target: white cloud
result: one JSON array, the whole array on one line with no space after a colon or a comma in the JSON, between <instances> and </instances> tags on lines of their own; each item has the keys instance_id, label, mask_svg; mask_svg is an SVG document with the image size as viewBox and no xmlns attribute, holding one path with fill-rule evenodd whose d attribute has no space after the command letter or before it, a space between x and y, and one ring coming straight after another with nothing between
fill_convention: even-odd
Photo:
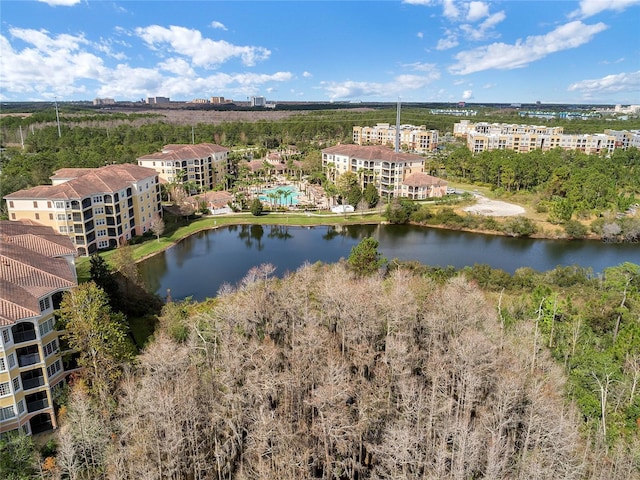
<instances>
[{"instance_id":1,"label":"white cloud","mask_svg":"<svg viewBox=\"0 0 640 480\"><path fill-rule=\"evenodd\" d=\"M220 29L226 31L228 30L226 26L222 23L218 21L212 21L211 23L211 27L215 29Z\"/></svg>"},{"instance_id":2,"label":"white cloud","mask_svg":"<svg viewBox=\"0 0 640 480\"><path fill-rule=\"evenodd\" d=\"M488 83L484 85L481 87L484 89L491 89L496 87L498 85L495 83Z\"/></svg>"},{"instance_id":3,"label":"white cloud","mask_svg":"<svg viewBox=\"0 0 640 480\"><path fill-rule=\"evenodd\" d=\"M167 72L186 77L190 77L195 76L195 72L187 61L181 58L170 58L158 64L158 68Z\"/></svg>"},{"instance_id":4,"label":"white cloud","mask_svg":"<svg viewBox=\"0 0 640 480\"><path fill-rule=\"evenodd\" d=\"M598 79L592 79L584 80L572 84L568 87L568 91L580 91L585 95L602 94L624 92L628 92L637 96L640 89L640 71L632 72L608 75Z\"/></svg>"},{"instance_id":5,"label":"white cloud","mask_svg":"<svg viewBox=\"0 0 640 480\"><path fill-rule=\"evenodd\" d=\"M436 46L436 50L446 50L455 47L459 44L456 34L448 30L445 37L439 40Z\"/></svg>"},{"instance_id":6,"label":"white cloud","mask_svg":"<svg viewBox=\"0 0 640 480\"><path fill-rule=\"evenodd\" d=\"M462 95L462 99L464 100L468 100L473 98L473 91L471 90L465 90Z\"/></svg>"},{"instance_id":7,"label":"white cloud","mask_svg":"<svg viewBox=\"0 0 640 480\"><path fill-rule=\"evenodd\" d=\"M304 71L302 75L305 78L312 78L313 76L310 72L306 71Z\"/></svg>"},{"instance_id":8,"label":"white cloud","mask_svg":"<svg viewBox=\"0 0 640 480\"><path fill-rule=\"evenodd\" d=\"M424 37L424 36L423 32L417 32L416 36L421 39Z\"/></svg>"},{"instance_id":9,"label":"white cloud","mask_svg":"<svg viewBox=\"0 0 640 480\"><path fill-rule=\"evenodd\" d=\"M167 28L156 25L136 29L136 34L146 42L149 48L157 50L168 43L170 51L189 57L194 66L209 68L215 67L235 57L240 57L243 63L248 66L253 66L259 61L264 60L269 57L271 52L267 48L251 46L237 46L224 41L219 41L203 38L200 31L177 26L171 26Z\"/></svg>"},{"instance_id":10,"label":"white cloud","mask_svg":"<svg viewBox=\"0 0 640 480\"><path fill-rule=\"evenodd\" d=\"M434 2L431 0L402 0L402 3L414 5L432 5Z\"/></svg>"},{"instance_id":11,"label":"white cloud","mask_svg":"<svg viewBox=\"0 0 640 480\"><path fill-rule=\"evenodd\" d=\"M622 11L631 6L640 4L640 0L581 0L579 9L570 14L570 18L586 18L597 14L603 11L607 10Z\"/></svg>"},{"instance_id":12,"label":"white cloud","mask_svg":"<svg viewBox=\"0 0 640 480\"><path fill-rule=\"evenodd\" d=\"M473 1L468 4L468 10L466 18L467 22L475 22L489 15L489 7L486 3L479 1Z\"/></svg>"},{"instance_id":13,"label":"white cloud","mask_svg":"<svg viewBox=\"0 0 640 480\"><path fill-rule=\"evenodd\" d=\"M460 52L455 56L457 63L449 68L451 73L463 75L490 69L513 69L523 67L552 53L577 47L590 41L594 35L608 28L603 22L592 25L586 25L579 21L574 21L559 27L545 35L527 37L524 41L519 40L514 44L496 43L470 50Z\"/></svg>"},{"instance_id":14,"label":"white cloud","mask_svg":"<svg viewBox=\"0 0 640 480\"><path fill-rule=\"evenodd\" d=\"M0 78L0 90L9 93L46 96L70 96L86 92L86 87L77 84L81 80L102 78L106 71L101 58L84 50L89 43L82 35L76 36L66 34L51 36L48 31L12 28L8 31L13 37L23 40L28 46L21 50L15 50L5 36L0 36L0 71L4 72Z\"/></svg>"},{"instance_id":15,"label":"white cloud","mask_svg":"<svg viewBox=\"0 0 640 480\"><path fill-rule=\"evenodd\" d=\"M38 0L39 2L48 4L49 5L54 7L57 6L73 6L81 2L83 0Z\"/></svg>"},{"instance_id":16,"label":"white cloud","mask_svg":"<svg viewBox=\"0 0 640 480\"><path fill-rule=\"evenodd\" d=\"M492 29L506 18L505 12L501 11L491 15L484 21L477 25L473 25L465 24L460 26L460 28L466 35L470 39L477 41L484 40L496 36Z\"/></svg>"},{"instance_id":17,"label":"white cloud","mask_svg":"<svg viewBox=\"0 0 640 480\"><path fill-rule=\"evenodd\" d=\"M411 70L423 72L430 72L435 78L439 78L439 73L436 68L436 64L416 62L414 63L401 65L402 67L411 69Z\"/></svg>"},{"instance_id":18,"label":"white cloud","mask_svg":"<svg viewBox=\"0 0 640 480\"><path fill-rule=\"evenodd\" d=\"M395 77L392 81L385 83L345 81L347 82L320 82L322 86L331 100L344 99L356 99L364 97L379 97L388 98L392 96L406 95L408 92L418 90L427 86L439 77L439 73L434 73L426 76L410 75L402 75Z\"/></svg>"},{"instance_id":19,"label":"white cloud","mask_svg":"<svg viewBox=\"0 0 640 480\"><path fill-rule=\"evenodd\" d=\"M443 0L443 15L447 18L451 20L456 20L460 16L460 12L457 6L455 5L454 0Z\"/></svg>"}]
</instances>

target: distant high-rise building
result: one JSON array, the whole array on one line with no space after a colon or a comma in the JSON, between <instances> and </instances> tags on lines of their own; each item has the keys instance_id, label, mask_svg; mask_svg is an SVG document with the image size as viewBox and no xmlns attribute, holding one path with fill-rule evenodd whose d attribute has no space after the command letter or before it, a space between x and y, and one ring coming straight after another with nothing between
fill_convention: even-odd
<instances>
[{"instance_id":1,"label":"distant high-rise building","mask_svg":"<svg viewBox=\"0 0 640 480\"><path fill-rule=\"evenodd\" d=\"M261 96L252 96L250 99L250 105L253 107L262 107L266 106L266 98Z\"/></svg>"},{"instance_id":2,"label":"distant high-rise building","mask_svg":"<svg viewBox=\"0 0 640 480\"><path fill-rule=\"evenodd\" d=\"M155 97L148 97L146 101L147 104L155 104L170 103L170 98L168 97L161 97L157 96Z\"/></svg>"}]
</instances>

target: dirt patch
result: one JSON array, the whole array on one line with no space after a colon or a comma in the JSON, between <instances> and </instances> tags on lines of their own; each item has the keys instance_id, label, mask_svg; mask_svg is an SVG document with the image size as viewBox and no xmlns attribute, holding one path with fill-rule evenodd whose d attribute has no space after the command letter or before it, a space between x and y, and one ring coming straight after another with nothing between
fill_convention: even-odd
<instances>
[{"instance_id":1,"label":"dirt patch","mask_svg":"<svg viewBox=\"0 0 640 480\"><path fill-rule=\"evenodd\" d=\"M476 195L476 204L462 209L467 212L486 216L503 217L521 215L525 213L525 209L517 205L497 200L491 200L483 196Z\"/></svg>"}]
</instances>

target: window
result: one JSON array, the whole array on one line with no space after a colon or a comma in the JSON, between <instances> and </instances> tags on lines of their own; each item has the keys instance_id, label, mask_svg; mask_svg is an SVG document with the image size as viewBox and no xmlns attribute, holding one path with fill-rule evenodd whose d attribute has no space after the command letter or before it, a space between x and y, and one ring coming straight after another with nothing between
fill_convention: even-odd
<instances>
[{"instance_id":1,"label":"window","mask_svg":"<svg viewBox=\"0 0 640 480\"><path fill-rule=\"evenodd\" d=\"M14 393L19 391L22 387L20 381L20 377L16 377L12 379Z\"/></svg>"},{"instance_id":2,"label":"window","mask_svg":"<svg viewBox=\"0 0 640 480\"><path fill-rule=\"evenodd\" d=\"M51 355L56 352L57 352L59 346L58 343L58 339L54 339L54 340L47 344L43 347L45 357L47 357Z\"/></svg>"},{"instance_id":3,"label":"window","mask_svg":"<svg viewBox=\"0 0 640 480\"><path fill-rule=\"evenodd\" d=\"M9 382L3 382L5 383L0 383L0 397L9 395L11 393L10 389Z\"/></svg>"},{"instance_id":4,"label":"window","mask_svg":"<svg viewBox=\"0 0 640 480\"><path fill-rule=\"evenodd\" d=\"M35 213L35 219L38 220L40 219L40 217L39 213Z\"/></svg>"},{"instance_id":5,"label":"window","mask_svg":"<svg viewBox=\"0 0 640 480\"><path fill-rule=\"evenodd\" d=\"M47 374L49 378L53 377L55 374L62 370L61 362L62 361L58 359L52 364L48 367L47 368Z\"/></svg>"},{"instance_id":6,"label":"window","mask_svg":"<svg viewBox=\"0 0 640 480\"><path fill-rule=\"evenodd\" d=\"M53 213L49 213L49 219L52 220L54 219L54 217Z\"/></svg>"},{"instance_id":7,"label":"window","mask_svg":"<svg viewBox=\"0 0 640 480\"><path fill-rule=\"evenodd\" d=\"M50 317L47 321L39 325L39 332L41 337L43 337L54 329L54 319Z\"/></svg>"},{"instance_id":8,"label":"window","mask_svg":"<svg viewBox=\"0 0 640 480\"><path fill-rule=\"evenodd\" d=\"M109 247L109 242L104 240L102 240L98 242L98 248L100 249L104 249Z\"/></svg>"},{"instance_id":9,"label":"window","mask_svg":"<svg viewBox=\"0 0 640 480\"><path fill-rule=\"evenodd\" d=\"M0 421L7 420L16 416L13 405L10 406L1 408L0 411Z\"/></svg>"},{"instance_id":10,"label":"window","mask_svg":"<svg viewBox=\"0 0 640 480\"><path fill-rule=\"evenodd\" d=\"M66 215L64 214L57 214L57 216L56 217L58 221L65 221L66 219Z\"/></svg>"},{"instance_id":11,"label":"window","mask_svg":"<svg viewBox=\"0 0 640 480\"><path fill-rule=\"evenodd\" d=\"M47 201L47 208L50 209L52 208L52 203L51 201Z\"/></svg>"},{"instance_id":12,"label":"window","mask_svg":"<svg viewBox=\"0 0 640 480\"><path fill-rule=\"evenodd\" d=\"M9 201L9 204L10 208L14 208L14 203L13 201Z\"/></svg>"},{"instance_id":13,"label":"window","mask_svg":"<svg viewBox=\"0 0 640 480\"><path fill-rule=\"evenodd\" d=\"M14 368L16 364L15 357L13 353L12 353L8 355L8 359L9 367L10 369Z\"/></svg>"},{"instance_id":14,"label":"window","mask_svg":"<svg viewBox=\"0 0 640 480\"><path fill-rule=\"evenodd\" d=\"M60 201L56 201L55 203L55 207L56 209L60 209L64 208L64 202Z\"/></svg>"},{"instance_id":15,"label":"window","mask_svg":"<svg viewBox=\"0 0 640 480\"><path fill-rule=\"evenodd\" d=\"M33 201L33 208L38 208L38 203L37 201Z\"/></svg>"},{"instance_id":16,"label":"window","mask_svg":"<svg viewBox=\"0 0 640 480\"><path fill-rule=\"evenodd\" d=\"M97 218L95 221L95 225L98 226L107 224L106 223L106 219L102 218Z\"/></svg>"},{"instance_id":17,"label":"window","mask_svg":"<svg viewBox=\"0 0 640 480\"><path fill-rule=\"evenodd\" d=\"M0 372L2 372L6 371L6 362L4 357L0 357Z\"/></svg>"},{"instance_id":18,"label":"window","mask_svg":"<svg viewBox=\"0 0 640 480\"><path fill-rule=\"evenodd\" d=\"M51 297L45 297L39 301L41 312L42 312L49 309L51 307L50 298Z\"/></svg>"},{"instance_id":19,"label":"window","mask_svg":"<svg viewBox=\"0 0 640 480\"><path fill-rule=\"evenodd\" d=\"M107 235L107 230L105 229L100 229L102 230L97 230L96 234L97 236L98 237L102 237Z\"/></svg>"},{"instance_id":20,"label":"window","mask_svg":"<svg viewBox=\"0 0 640 480\"><path fill-rule=\"evenodd\" d=\"M16 217L15 213L11 213L11 219L14 220L16 219Z\"/></svg>"},{"instance_id":21,"label":"window","mask_svg":"<svg viewBox=\"0 0 640 480\"><path fill-rule=\"evenodd\" d=\"M60 233L67 233L68 229L67 230L67 226L60 226L59 229Z\"/></svg>"},{"instance_id":22,"label":"window","mask_svg":"<svg viewBox=\"0 0 640 480\"><path fill-rule=\"evenodd\" d=\"M103 196L101 195L96 195L92 197L92 200L93 204L99 203L103 203Z\"/></svg>"},{"instance_id":23,"label":"window","mask_svg":"<svg viewBox=\"0 0 640 480\"><path fill-rule=\"evenodd\" d=\"M20 400L18 403L18 413L20 414L24 413L25 409L24 400Z\"/></svg>"},{"instance_id":24,"label":"window","mask_svg":"<svg viewBox=\"0 0 640 480\"><path fill-rule=\"evenodd\" d=\"M11 339L9 333L9 329L3 329L2 331L2 335L3 343L6 344L10 343Z\"/></svg>"},{"instance_id":25,"label":"window","mask_svg":"<svg viewBox=\"0 0 640 480\"><path fill-rule=\"evenodd\" d=\"M95 208L94 209L94 214L96 215L100 215L104 214L105 209L103 208L105 207L97 207Z\"/></svg>"}]
</instances>

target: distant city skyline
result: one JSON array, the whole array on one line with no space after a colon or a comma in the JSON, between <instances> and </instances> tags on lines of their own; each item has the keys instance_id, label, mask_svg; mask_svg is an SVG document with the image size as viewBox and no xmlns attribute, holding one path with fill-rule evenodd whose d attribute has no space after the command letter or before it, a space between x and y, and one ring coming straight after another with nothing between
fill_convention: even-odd
<instances>
[{"instance_id":1,"label":"distant city skyline","mask_svg":"<svg viewBox=\"0 0 640 480\"><path fill-rule=\"evenodd\" d=\"M0 30L0 101L73 101L112 98L118 101L135 101L152 97L168 97L173 101L188 101L199 98L222 97L242 102L253 96L265 97L267 101L366 102L477 103L607 104L640 104L640 0L522 1L392 0L372 1L128 1L52 0L31 1L3 0Z\"/></svg>"}]
</instances>

